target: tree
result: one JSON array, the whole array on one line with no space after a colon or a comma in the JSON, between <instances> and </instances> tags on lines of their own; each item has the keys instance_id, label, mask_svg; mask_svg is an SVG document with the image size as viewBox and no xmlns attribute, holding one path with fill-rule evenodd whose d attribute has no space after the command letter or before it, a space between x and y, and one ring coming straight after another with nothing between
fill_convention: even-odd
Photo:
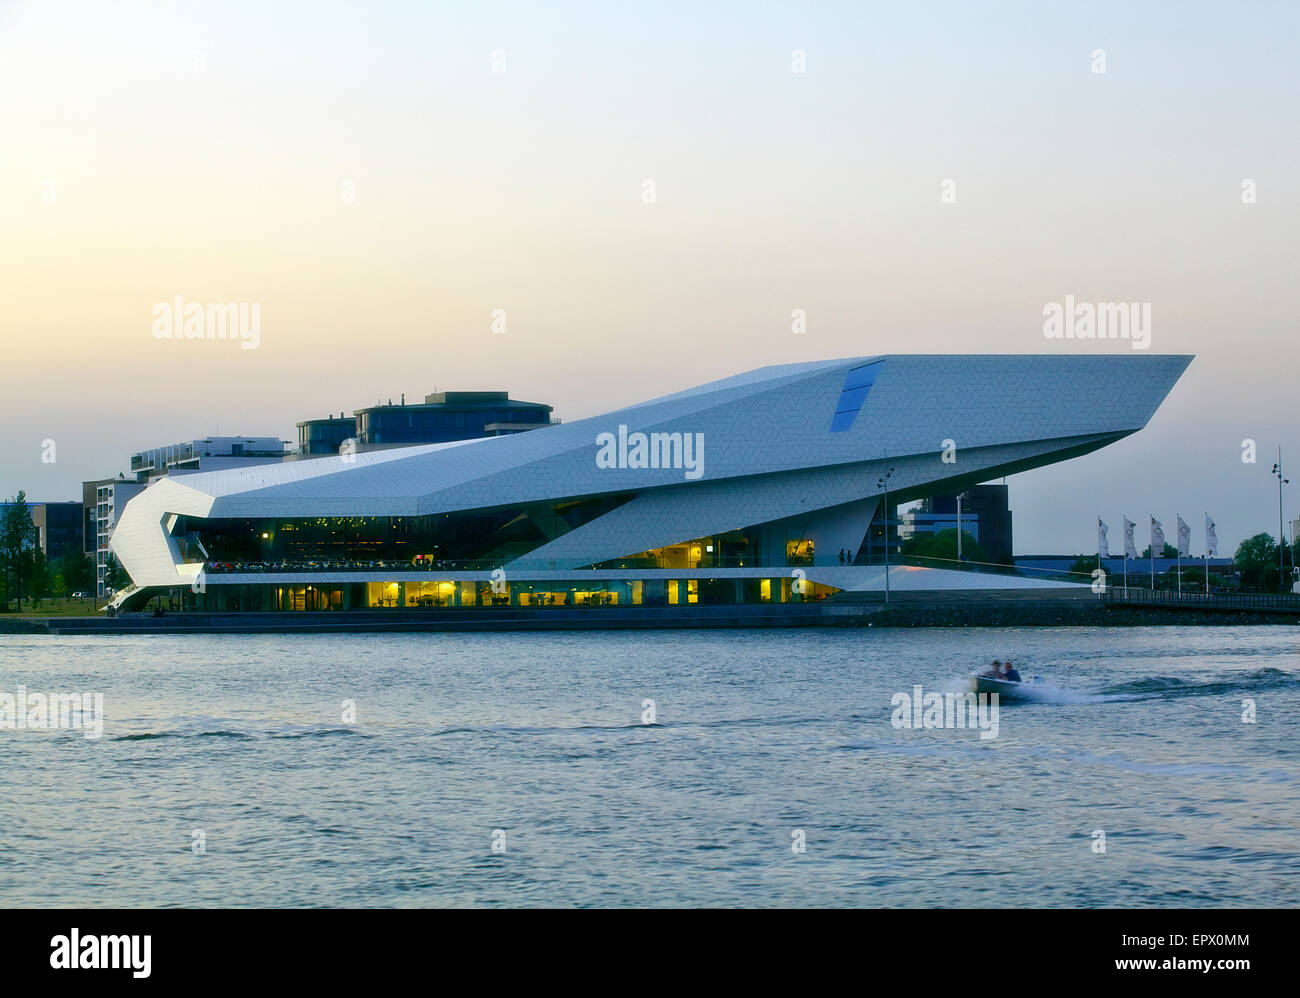
<instances>
[{"instance_id":1,"label":"tree","mask_svg":"<svg viewBox=\"0 0 1300 998\"><path fill-rule=\"evenodd\" d=\"M1203 567L1195 566L1188 568L1184 568L1182 575L1182 583L1185 590L1189 589L1198 590L1205 588L1206 575ZM1214 589L1226 587L1226 581L1219 573L1211 571L1209 575L1209 588Z\"/></svg>"},{"instance_id":2,"label":"tree","mask_svg":"<svg viewBox=\"0 0 1300 998\"><path fill-rule=\"evenodd\" d=\"M904 542L901 548L901 554L921 559L957 561L957 528L950 528L931 535L915 535ZM970 532L962 530L962 561L987 562L989 558Z\"/></svg>"},{"instance_id":3,"label":"tree","mask_svg":"<svg viewBox=\"0 0 1300 998\"><path fill-rule=\"evenodd\" d=\"M1178 548L1174 545L1167 542L1163 545L1162 553L1157 557L1168 559L1176 559L1178 556ZM1151 546L1148 545L1141 554L1140 557L1149 559L1151 556Z\"/></svg>"},{"instance_id":4,"label":"tree","mask_svg":"<svg viewBox=\"0 0 1300 998\"><path fill-rule=\"evenodd\" d=\"M1289 592L1293 582L1297 581L1295 556L1296 554L1295 547L1284 539L1282 543L1282 561L1284 565L1283 583L1280 588L1283 592Z\"/></svg>"},{"instance_id":5,"label":"tree","mask_svg":"<svg viewBox=\"0 0 1300 998\"><path fill-rule=\"evenodd\" d=\"M1069 569L1069 574L1074 575L1085 576L1089 579L1096 577L1092 574L1098 569L1098 555L1094 553L1090 555L1079 555Z\"/></svg>"},{"instance_id":6,"label":"tree","mask_svg":"<svg viewBox=\"0 0 1300 998\"><path fill-rule=\"evenodd\" d=\"M115 591L131 583L130 577L117 560L114 553L109 552L105 563L105 587Z\"/></svg>"},{"instance_id":7,"label":"tree","mask_svg":"<svg viewBox=\"0 0 1300 998\"><path fill-rule=\"evenodd\" d=\"M0 568L16 597L18 611L22 610L23 584L23 555L28 548L34 547L37 539L37 530L31 518L24 490L19 490L6 507L0 525Z\"/></svg>"},{"instance_id":8,"label":"tree","mask_svg":"<svg viewBox=\"0 0 1300 998\"><path fill-rule=\"evenodd\" d=\"M41 598L49 597L51 589L51 578L45 555L39 548L33 548L24 552L21 557L21 566L22 584L34 604L38 604Z\"/></svg>"},{"instance_id":9,"label":"tree","mask_svg":"<svg viewBox=\"0 0 1300 998\"><path fill-rule=\"evenodd\" d=\"M1240 544L1234 555L1234 564L1240 575L1242 586L1270 589L1278 587L1278 545L1269 533L1262 532L1247 539Z\"/></svg>"},{"instance_id":10,"label":"tree","mask_svg":"<svg viewBox=\"0 0 1300 998\"><path fill-rule=\"evenodd\" d=\"M65 591L69 593L94 589L94 561L76 545L68 544L58 565L65 585Z\"/></svg>"}]
</instances>

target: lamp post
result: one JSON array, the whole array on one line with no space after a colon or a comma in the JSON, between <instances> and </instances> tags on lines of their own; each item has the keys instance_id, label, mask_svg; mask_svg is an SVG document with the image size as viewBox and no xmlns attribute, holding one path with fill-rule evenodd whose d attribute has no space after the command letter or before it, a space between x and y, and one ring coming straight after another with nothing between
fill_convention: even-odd
<instances>
[{"instance_id":1,"label":"lamp post","mask_svg":"<svg viewBox=\"0 0 1300 998\"><path fill-rule=\"evenodd\" d=\"M888 496L888 483L895 469L890 466L882 477L878 479L877 487L883 490L884 502L884 528L885 602L889 603L890 593L889 566L889 537L888 537L890 518Z\"/></svg>"},{"instance_id":2,"label":"lamp post","mask_svg":"<svg viewBox=\"0 0 1300 998\"><path fill-rule=\"evenodd\" d=\"M1272 473L1278 478L1279 500L1279 591L1282 591L1284 572L1285 536L1283 532L1283 485L1289 484L1289 480L1283 477L1281 449L1279 445L1278 456L1278 462L1273 466Z\"/></svg>"}]
</instances>

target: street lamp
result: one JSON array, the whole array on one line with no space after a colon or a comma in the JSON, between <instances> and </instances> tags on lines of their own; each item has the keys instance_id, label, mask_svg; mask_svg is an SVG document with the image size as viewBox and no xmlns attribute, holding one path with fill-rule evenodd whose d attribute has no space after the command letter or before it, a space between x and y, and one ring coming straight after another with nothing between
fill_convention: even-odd
<instances>
[{"instance_id":1,"label":"street lamp","mask_svg":"<svg viewBox=\"0 0 1300 998\"><path fill-rule=\"evenodd\" d=\"M1284 575L1284 559L1285 537L1283 530L1283 499L1282 488L1284 484L1289 484L1289 480L1283 477L1281 449L1279 445L1278 456L1278 462L1273 466L1272 473L1278 478L1279 486L1279 591L1282 591Z\"/></svg>"},{"instance_id":2,"label":"street lamp","mask_svg":"<svg viewBox=\"0 0 1300 998\"><path fill-rule=\"evenodd\" d=\"M894 472L894 468L890 466L882 477L878 479L877 487L883 491L884 501L884 529L885 603L889 602L890 592L889 569L889 542L888 531L890 520L888 496L888 483Z\"/></svg>"},{"instance_id":3,"label":"street lamp","mask_svg":"<svg viewBox=\"0 0 1300 998\"><path fill-rule=\"evenodd\" d=\"M956 499L957 521L957 558L960 570L962 559L962 538L961 515L961 504L963 499L968 498L968 493L963 491L957 495Z\"/></svg>"}]
</instances>

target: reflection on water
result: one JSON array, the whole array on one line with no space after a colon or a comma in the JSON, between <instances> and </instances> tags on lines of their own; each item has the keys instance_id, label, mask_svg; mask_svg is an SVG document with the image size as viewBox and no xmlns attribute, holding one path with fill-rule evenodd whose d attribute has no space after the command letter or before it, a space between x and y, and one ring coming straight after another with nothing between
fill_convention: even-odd
<instances>
[{"instance_id":1,"label":"reflection on water","mask_svg":"<svg viewBox=\"0 0 1300 998\"><path fill-rule=\"evenodd\" d=\"M103 692L105 735L90 741L71 731L0 730L0 905L1066 905L1293 905L1300 902L1300 666L1297 627L708 632L78 637L0 636L0 691ZM899 691L961 688L964 673L1005 656L1046 684L1038 702L1003 705L998 737L982 742L974 730L898 730L890 725L890 698ZM645 701L654 700L654 725L642 724ZM1105 831L1106 853L1094 852L1095 831Z\"/></svg>"}]
</instances>

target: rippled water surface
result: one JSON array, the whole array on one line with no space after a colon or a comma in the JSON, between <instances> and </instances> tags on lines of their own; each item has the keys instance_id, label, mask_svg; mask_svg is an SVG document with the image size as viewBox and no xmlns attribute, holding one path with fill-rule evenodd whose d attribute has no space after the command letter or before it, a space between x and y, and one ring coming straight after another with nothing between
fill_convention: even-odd
<instances>
[{"instance_id":1,"label":"rippled water surface","mask_svg":"<svg viewBox=\"0 0 1300 998\"><path fill-rule=\"evenodd\" d=\"M102 691L107 722L98 741L74 731L0 730L0 904L11 906L855 905L864 906L1271 906L1300 904L1300 627L1004 630L838 630L476 634L74 637L0 636L0 693ZM901 730L891 724L893 694L957 689L964 672L1002 655L1048 684L1038 702L1001 706L996 739L968 730ZM657 724L642 724L644 700L654 700ZM1254 701L1257 723L1243 723L1243 700ZM343 701L355 702L356 723L343 722ZM192 851L194 830L203 830L206 852ZM806 837L806 852L792 851L796 829ZM504 853L492 852L496 829L504 832Z\"/></svg>"}]
</instances>

